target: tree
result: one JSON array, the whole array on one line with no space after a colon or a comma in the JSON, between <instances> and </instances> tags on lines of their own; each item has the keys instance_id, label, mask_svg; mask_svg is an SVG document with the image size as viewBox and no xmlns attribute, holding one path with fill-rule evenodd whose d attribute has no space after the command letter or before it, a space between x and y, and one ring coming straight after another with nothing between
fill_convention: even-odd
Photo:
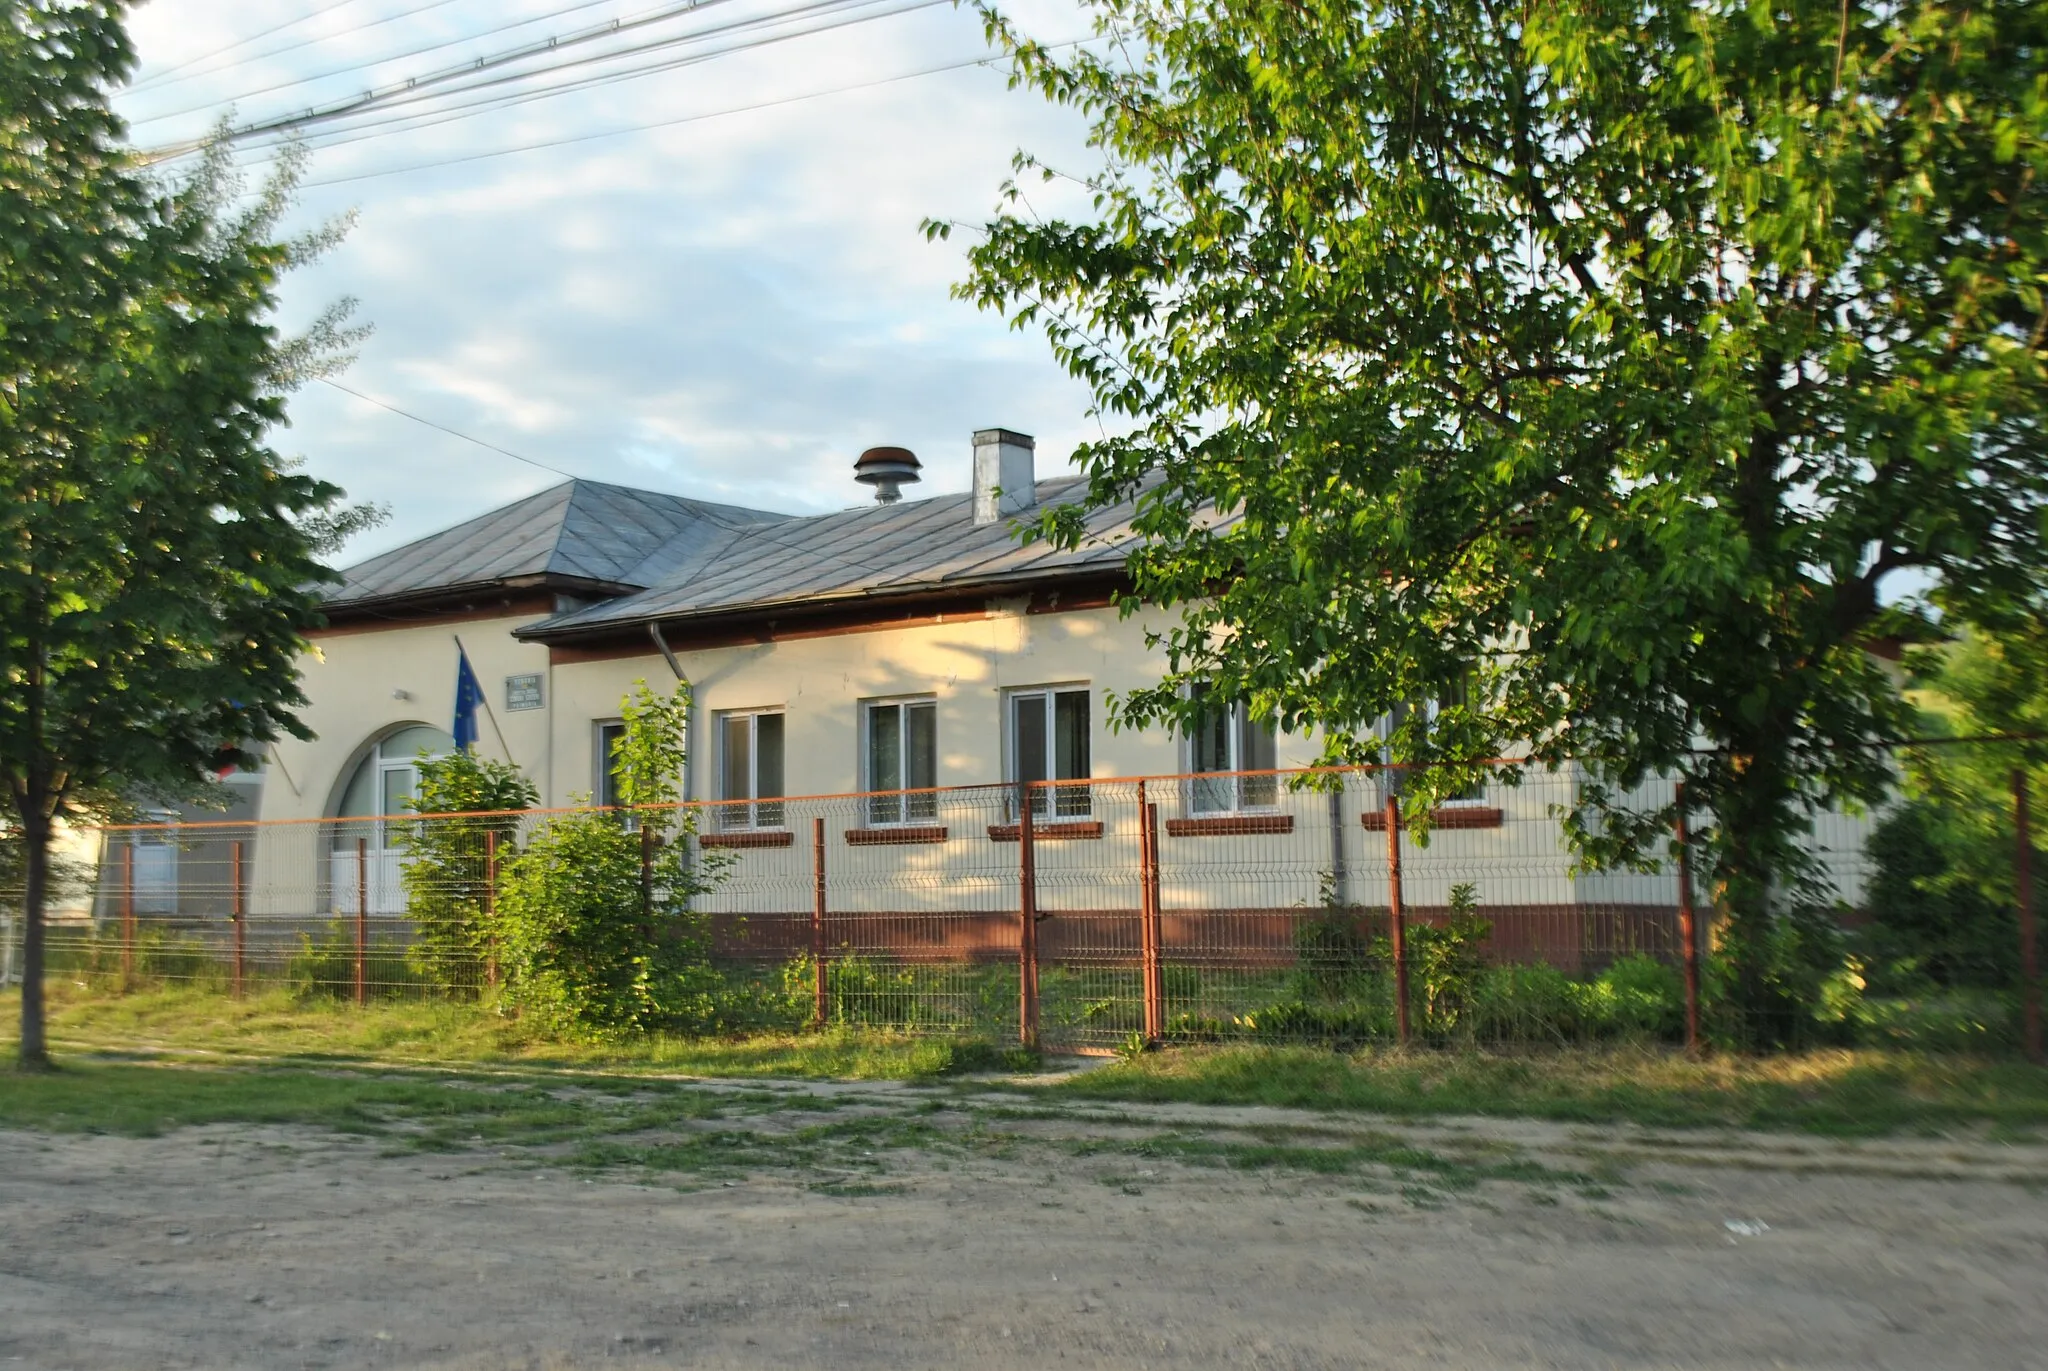
<instances>
[{"instance_id":1,"label":"tree","mask_svg":"<svg viewBox=\"0 0 2048 1371\"><path fill-rule=\"evenodd\" d=\"M1996 637L1967 629L1956 640L1910 654L1915 702L1926 710L1919 733L1957 741L1913 749L1906 756L1902 803L1888 815L1871 843L1875 866L1866 901L1873 920L1865 936L1874 983L1888 992L1964 985L2012 986L2019 973L2014 772L2024 771L2037 798L2048 779L2048 669L2048 618L2036 614L2013 617ZM2036 869L2048 869L2034 827Z\"/></svg>"},{"instance_id":2,"label":"tree","mask_svg":"<svg viewBox=\"0 0 2048 1371\"><path fill-rule=\"evenodd\" d=\"M1878 795L1904 705L1863 644L1934 608L1989 624L2043 587L2043 269L2048 266L2048 102L2040 97L2048 8L2027 0L1907 4L1436 0L1293 4L1094 0L1102 46L1058 57L987 12L1020 81L1087 116L1104 165L1081 180L1090 209L1040 217L1015 181L974 247L961 295L1044 333L1122 432L1081 446L1087 499L1044 514L1034 532L1071 545L1088 510L1136 499L1131 602L1179 607L1161 683L1115 702L1124 721L1189 721L1188 684L1205 679L1288 729L1324 729L1330 761L1373 759L1383 718L1416 815L1470 780L1449 763L1527 745L1536 761L1584 769L1568 831L1589 863L1647 862L1673 811L1630 812L1617 797L1656 772L1686 781L1748 1031L1774 1035L1792 1010L1765 972L1774 923L1825 898L1799 841L1817 807ZM1019 171L1071 180L1021 155Z\"/></svg>"},{"instance_id":3,"label":"tree","mask_svg":"<svg viewBox=\"0 0 2048 1371\"><path fill-rule=\"evenodd\" d=\"M400 872L414 938L406 950L407 963L415 972L441 985L454 986L492 953L488 914L493 860L500 866L516 854L521 812L538 804L538 789L513 762L481 760L465 749L438 757L421 756L416 763L417 781L406 807L415 814L437 816L402 829L399 844L406 856Z\"/></svg>"},{"instance_id":4,"label":"tree","mask_svg":"<svg viewBox=\"0 0 2048 1371\"><path fill-rule=\"evenodd\" d=\"M304 737L295 657L319 619L320 548L373 516L340 505L338 488L305 476L265 445L291 383L334 361L345 302L301 339L282 339L268 323L280 274L332 240L332 232L275 242L297 161L241 210L228 153L218 149L184 185L160 185L143 176L105 94L133 65L119 3L15 3L0 28L0 440L0 770L24 850L25 957L20 1058L25 1067L46 1064L41 980L50 829L99 794L189 795L210 766L256 763L252 750L286 733Z\"/></svg>"},{"instance_id":5,"label":"tree","mask_svg":"<svg viewBox=\"0 0 2048 1371\"><path fill-rule=\"evenodd\" d=\"M679 808L678 786L685 766L684 746L691 695L686 681L664 700L640 682L620 707L624 727L614 755L621 804L616 810L585 809L545 823L503 869L492 931L501 952L506 1000L553 1028L600 1040L665 1026L706 1027L716 1016L717 979L710 966L711 939L707 919L691 907L693 898L714 888L731 853L705 853L693 864L689 849L696 813Z\"/></svg>"}]
</instances>

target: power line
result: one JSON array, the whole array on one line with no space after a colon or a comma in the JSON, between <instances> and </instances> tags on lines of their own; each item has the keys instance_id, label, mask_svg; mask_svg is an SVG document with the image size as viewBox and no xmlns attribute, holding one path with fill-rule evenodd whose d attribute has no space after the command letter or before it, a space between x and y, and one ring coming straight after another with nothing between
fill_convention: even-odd
<instances>
[{"instance_id":1,"label":"power line","mask_svg":"<svg viewBox=\"0 0 2048 1371\"><path fill-rule=\"evenodd\" d=\"M366 394L326 377L320 377L323 383L367 403L459 439L485 448L531 466L571 479L580 479L575 474L473 436Z\"/></svg>"},{"instance_id":2,"label":"power line","mask_svg":"<svg viewBox=\"0 0 2048 1371\"><path fill-rule=\"evenodd\" d=\"M417 112L387 112L370 122L314 133L305 141L314 150L324 150L455 122L541 100L681 69L726 55L936 5L945 0L828 0L814 7L818 16L841 10L843 17L783 32L766 33L705 52L696 52L621 71L606 72L528 90L519 90ZM697 36L708 37L776 23L799 21L799 16L780 15L740 21ZM877 5L889 7L873 13Z\"/></svg>"},{"instance_id":3,"label":"power line","mask_svg":"<svg viewBox=\"0 0 2048 1371\"><path fill-rule=\"evenodd\" d=\"M547 85L486 94L504 86L516 86L570 69L565 66L502 75L434 96L444 102L422 110L376 108L338 117L335 128L275 136L298 138L317 148L360 140L342 136L372 134L407 124L425 128L452 118L467 117L466 111L499 108L670 70L727 52L762 45L788 35L769 34L730 48L717 48L708 53L665 56L642 66L596 72ZM663 40L662 46L679 46L803 21L807 18L892 3L902 0L809 0L797 9L745 17ZM594 65L659 51L656 45L642 45L578 60ZM455 97L483 93L483 99L460 102ZM932 4L940 0L912 0L913 4Z\"/></svg>"},{"instance_id":4,"label":"power line","mask_svg":"<svg viewBox=\"0 0 2048 1371\"><path fill-rule=\"evenodd\" d=\"M983 56L881 78L631 126L547 140L507 148L368 172L309 180L301 183L304 188L332 186L577 144L788 105L822 97L880 87L945 72L992 64L995 59ZM1084 40L1048 46L1065 47Z\"/></svg>"},{"instance_id":5,"label":"power line","mask_svg":"<svg viewBox=\"0 0 2048 1371\"><path fill-rule=\"evenodd\" d=\"M684 0L629 20L616 19L602 25L524 45L365 92L353 98L232 129L223 136L228 141L296 129L385 105L408 103L440 94L431 88L555 52L658 24L728 0ZM525 74L531 76L619 56L619 52L571 61ZM206 146L207 139L153 151L157 159ZM644 45L643 51L687 40L687 35ZM465 85L452 93L479 88Z\"/></svg>"},{"instance_id":6,"label":"power line","mask_svg":"<svg viewBox=\"0 0 2048 1371\"><path fill-rule=\"evenodd\" d=\"M583 0L576 4L523 19L365 61L356 62L316 74L274 84L162 114L150 115L132 121L136 125L170 120L301 85L311 84L485 38L497 34L558 18L590 8L617 3L617 0ZM230 70L245 63L270 59L309 45L351 35L401 18L410 18L456 0L434 0L430 5L334 35L319 37L258 54L229 65L170 82L166 86Z\"/></svg>"}]
</instances>

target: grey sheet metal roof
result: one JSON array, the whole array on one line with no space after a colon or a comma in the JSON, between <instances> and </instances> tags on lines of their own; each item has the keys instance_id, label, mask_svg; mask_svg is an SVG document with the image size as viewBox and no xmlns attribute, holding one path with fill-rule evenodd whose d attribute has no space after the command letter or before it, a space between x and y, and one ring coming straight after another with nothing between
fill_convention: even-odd
<instances>
[{"instance_id":1,"label":"grey sheet metal roof","mask_svg":"<svg viewBox=\"0 0 2048 1371\"><path fill-rule=\"evenodd\" d=\"M519 631L522 638L568 638L639 623L741 614L775 607L1052 579L1120 570L1135 537L1130 528L1130 504L1099 511L1088 520L1088 538L1071 552L1040 543L1020 545L1004 520L979 527L972 522L971 496L964 493L889 505L873 505L737 531L714 551L678 564L647 590L552 618ZM1037 483L1040 505L1076 500L1086 492L1085 480L1070 478Z\"/></svg>"},{"instance_id":2,"label":"grey sheet metal roof","mask_svg":"<svg viewBox=\"0 0 2048 1371\"><path fill-rule=\"evenodd\" d=\"M699 563L744 530L784 521L788 516L580 479L572 480L348 568L342 583L327 589L328 605L385 600L531 577L619 590L649 586Z\"/></svg>"}]
</instances>

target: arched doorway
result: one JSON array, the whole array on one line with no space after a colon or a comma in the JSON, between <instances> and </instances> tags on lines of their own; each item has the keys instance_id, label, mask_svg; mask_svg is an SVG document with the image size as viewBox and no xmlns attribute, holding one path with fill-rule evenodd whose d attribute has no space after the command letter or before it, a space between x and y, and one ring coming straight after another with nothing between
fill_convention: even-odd
<instances>
[{"instance_id":1,"label":"arched doorway","mask_svg":"<svg viewBox=\"0 0 2048 1371\"><path fill-rule=\"evenodd\" d=\"M447 732L429 725L407 723L387 732L365 747L337 792L332 810L330 872L333 913L348 914L358 911L360 886L367 884L368 913L386 915L403 914L406 904L401 880L403 823L392 816L403 816L416 790L420 758L446 755L454 750L454 740Z\"/></svg>"}]
</instances>

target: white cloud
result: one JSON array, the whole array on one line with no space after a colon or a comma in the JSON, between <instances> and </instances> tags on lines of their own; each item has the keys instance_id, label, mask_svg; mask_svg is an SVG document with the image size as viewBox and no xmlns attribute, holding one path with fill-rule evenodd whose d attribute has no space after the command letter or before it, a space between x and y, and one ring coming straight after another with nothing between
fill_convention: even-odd
<instances>
[{"instance_id":1,"label":"white cloud","mask_svg":"<svg viewBox=\"0 0 2048 1371\"><path fill-rule=\"evenodd\" d=\"M904 442L924 458L928 493L966 485L970 430L996 423L1038 434L1042 470L1056 469L1076 441L1094 432L1085 391L1060 372L1042 341L948 297L963 269L961 242L929 244L917 228L923 217L984 218L1020 144L1085 167L1080 122L977 67L551 149L307 189L308 219L357 208L358 228L330 257L287 283L287 324L341 293L357 296L376 330L346 385L575 474L791 510L839 508L867 497L850 479L851 458L873 442ZM821 91L982 54L978 18L945 6L837 30L582 94L315 153L313 182ZM294 399L286 445L356 496L393 505L395 519L348 551L356 557L425 533L560 479L315 385ZM561 7L565 0L463 0L369 31L351 27L404 9L399 0L366 0L239 51L245 57L316 32L334 37L269 62L253 61L153 96L147 87L123 99L137 113L176 108ZM137 13L133 29L148 72L277 23L291 12L254 0L158 0ZM242 102L244 117L268 115L492 48L506 35ZM1030 25L1047 38L1079 37L1085 25L1060 0L1049 0ZM622 1L508 35L516 40L650 7ZM172 121L141 126L144 140L190 129Z\"/></svg>"}]
</instances>

